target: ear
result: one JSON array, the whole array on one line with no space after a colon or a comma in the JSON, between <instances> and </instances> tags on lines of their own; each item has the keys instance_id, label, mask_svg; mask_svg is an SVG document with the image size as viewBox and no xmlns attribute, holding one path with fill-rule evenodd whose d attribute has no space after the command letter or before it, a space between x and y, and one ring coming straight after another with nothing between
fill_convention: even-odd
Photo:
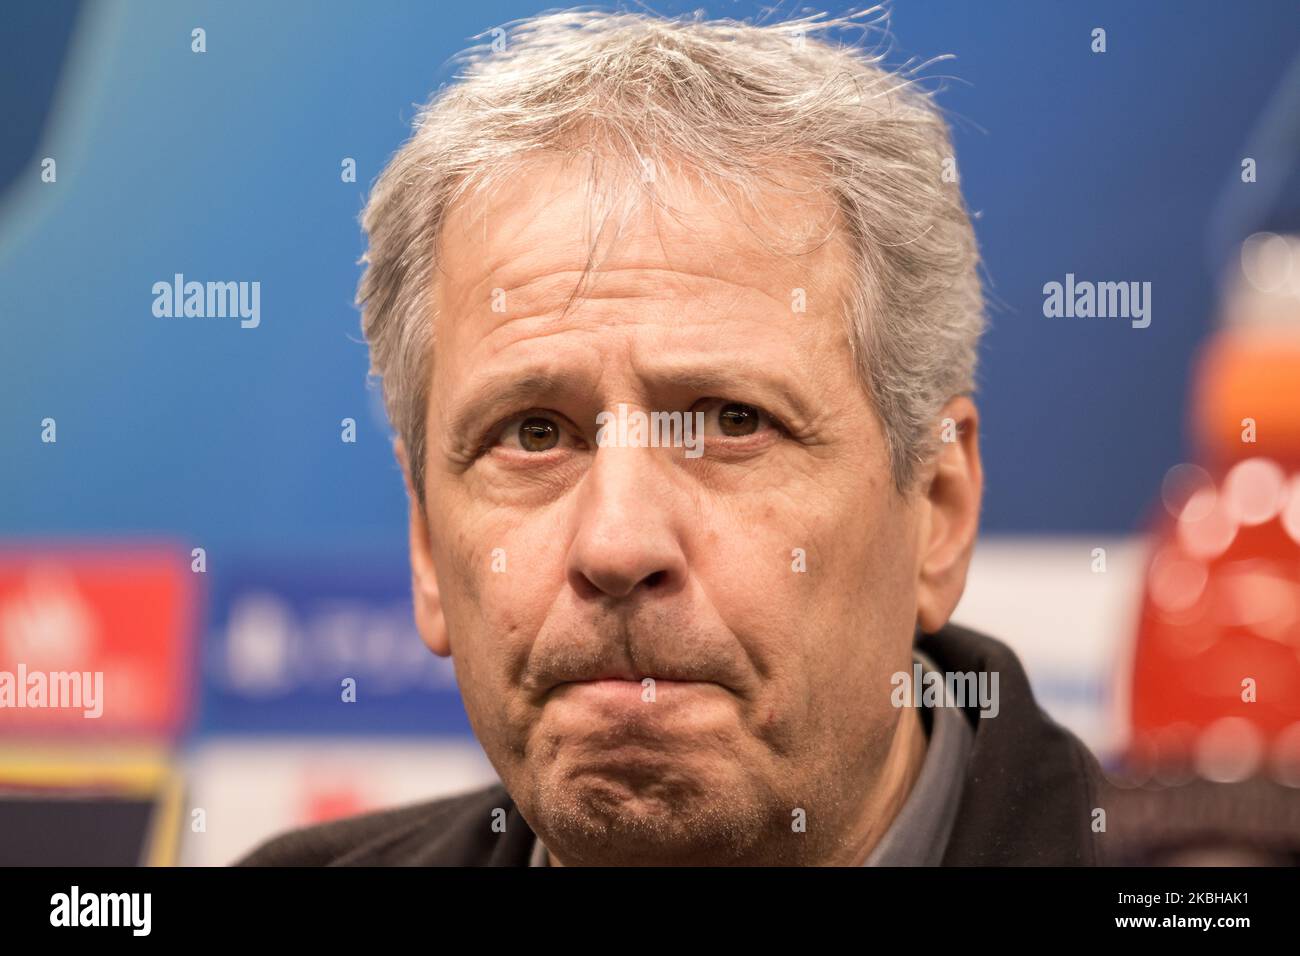
<instances>
[{"instance_id":1,"label":"ear","mask_svg":"<svg viewBox=\"0 0 1300 956\"><path fill-rule=\"evenodd\" d=\"M977 409L969 397L959 395L948 402L939 414L940 440L936 453L922 475L921 504L923 515L918 561L918 625L925 634L938 631L947 623L962 594L978 528L983 480L978 441L979 422Z\"/></svg>"},{"instance_id":2,"label":"ear","mask_svg":"<svg viewBox=\"0 0 1300 956\"><path fill-rule=\"evenodd\" d=\"M412 575L412 595L415 621L422 640L437 656L447 657L451 653L447 626L442 608L440 594L431 549L429 526L424 508L412 484L412 475L404 443L398 438L394 444L394 450L402 471L409 502L409 546Z\"/></svg>"}]
</instances>

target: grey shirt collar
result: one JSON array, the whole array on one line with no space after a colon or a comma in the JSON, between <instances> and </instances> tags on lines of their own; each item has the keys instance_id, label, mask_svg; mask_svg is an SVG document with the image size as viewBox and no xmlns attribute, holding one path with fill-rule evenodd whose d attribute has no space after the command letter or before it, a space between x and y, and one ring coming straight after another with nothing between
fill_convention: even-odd
<instances>
[{"instance_id":1,"label":"grey shirt collar","mask_svg":"<svg viewBox=\"0 0 1300 956\"><path fill-rule=\"evenodd\" d=\"M864 864L868 866L936 866L940 864L950 838L962 792L966 769L973 745L973 731L951 695L949 683L944 680L944 706L922 710L922 721L927 725L928 743L920 771L901 809ZM549 866L548 852L540 839L535 837L529 866ZM914 648L914 656L926 673L937 669L927 656Z\"/></svg>"},{"instance_id":2,"label":"grey shirt collar","mask_svg":"<svg viewBox=\"0 0 1300 956\"><path fill-rule=\"evenodd\" d=\"M951 683L943 680L944 706L924 708L921 717L928 725L928 743L921 769L901 809L864 864L868 866L938 866L948 845L962 793L966 770L973 744L973 731L951 694ZM937 670L932 660L914 648L914 656L926 673Z\"/></svg>"}]
</instances>

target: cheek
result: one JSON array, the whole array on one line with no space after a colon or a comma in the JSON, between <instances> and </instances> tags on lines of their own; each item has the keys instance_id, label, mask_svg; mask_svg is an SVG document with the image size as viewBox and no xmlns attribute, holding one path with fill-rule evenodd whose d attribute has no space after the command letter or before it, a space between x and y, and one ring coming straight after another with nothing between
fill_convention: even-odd
<instances>
[{"instance_id":1,"label":"cheek","mask_svg":"<svg viewBox=\"0 0 1300 956\"><path fill-rule=\"evenodd\" d=\"M695 567L722 622L745 644L748 655L764 675L762 698L754 716L763 736L776 740L812 721L850 722L859 726L866 715L879 714L875 699L887 700L889 675L907 664L917 606L908 510L885 496L859 493L841 498L823 490L820 494L756 503L752 510L738 509L706 539Z\"/></svg>"},{"instance_id":2,"label":"cheek","mask_svg":"<svg viewBox=\"0 0 1300 956\"><path fill-rule=\"evenodd\" d=\"M914 532L910 511L898 499L888 499L888 503L853 518L846 517L836 530L823 580L816 582L818 606L834 610L839 627L831 632L838 644L832 657L837 666L852 671L867 686L875 686L882 672L891 673L909 660L917 613Z\"/></svg>"},{"instance_id":3,"label":"cheek","mask_svg":"<svg viewBox=\"0 0 1300 956\"><path fill-rule=\"evenodd\" d=\"M556 568L554 536L533 531L534 523L523 526L502 521L499 514L489 514L485 520L476 520L471 508L460 507L461 518L456 527L444 526L434 543L444 613L447 620L453 656L466 684L480 680L498 686L518 674L554 600L556 583L562 581L562 572Z\"/></svg>"},{"instance_id":4,"label":"cheek","mask_svg":"<svg viewBox=\"0 0 1300 956\"><path fill-rule=\"evenodd\" d=\"M463 520L466 526L448 535L449 545L434 545L440 584L446 579L442 594L457 682L473 729L499 773L506 774L524 755L535 714L519 690L529 655L555 599L556 576L553 537L530 535L528 527L503 523L495 516L481 522ZM468 519L468 508L459 513Z\"/></svg>"},{"instance_id":5,"label":"cheek","mask_svg":"<svg viewBox=\"0 0 1300 956\"><path fill-rule=\"evenodd\" d=\"M475 620L473 611L482 601L483 589L493 573L494 551L499 546L492 542L492 535L474 531L470 523L453 519L440 522L431 532L431 547L443 611L453 636ZM455 514L445 506L440 506L440 514Z\"/></svg>"},{"instance_id":6,"label":"cheek","mask_svg":"<svg viewBox=\"0 0 1300 956\"><path fill-rule=\"evenodd\" d=\"M822 590L826 580L825 551L819 522L792 503L765 497L714 512L692 558L692 571L721 625L740 643L758 678L756 697L750 719L752 731L780 752L796 747L815 711L819 685L832 670L826 659L840 615L838 605L828 606Z\"/></svg>"}]
</instances>

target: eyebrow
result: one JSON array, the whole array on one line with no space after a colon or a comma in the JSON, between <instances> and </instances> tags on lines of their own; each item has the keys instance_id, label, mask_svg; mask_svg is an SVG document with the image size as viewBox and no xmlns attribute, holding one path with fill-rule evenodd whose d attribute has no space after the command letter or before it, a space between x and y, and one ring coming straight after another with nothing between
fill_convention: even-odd
<instances>
[{"instance_id":1,"label":"eyebrow","mask_svg":"<svg viewBox=\"0 0 1300 956\"><path fill-rule=\"evenodd\" d=\"M686 363L662 365L643 377L675 389L741 402L752 401L756 404L765 404L754 395L773 395L785 405L782 409L764 408L783 420L785 424L797 432L809 427L816 419L817 411L801 392L797 380L791 379L785 369L772 370L738 357L722 367Z\"/></svg>"},{"instance_id":2,"label":"eyebrow","mask_svg":"<svg viewBox=\"0 0 1300 956\"><path fill-rule=\"evenodd\" d=\"M583 379L581 375L570 370L545 371L537 370L521 373L512 371L494 373L479 381L471 383L473 397L459 404L452 413L447 428L448 437L456 448L468 443L471 433L477 430L480 421L513 411L557 395L572 394L582 391Z\"/></svg>"}]
</instances>

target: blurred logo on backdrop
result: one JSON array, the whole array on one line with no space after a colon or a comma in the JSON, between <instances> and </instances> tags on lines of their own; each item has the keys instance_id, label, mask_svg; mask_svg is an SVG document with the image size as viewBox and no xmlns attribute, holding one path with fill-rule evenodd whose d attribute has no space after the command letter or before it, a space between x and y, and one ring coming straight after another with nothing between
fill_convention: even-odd
<instances>
[{"instance_id":1,"label":"blurred logo on backdrop","mask_svg":"<svg viewBox=\"0 0 1300 956\"><path fill-rule=\"evenodd\" d=\"M212 618L203 655L204 705L201 728L205 733L469 733L469 726L462 707L450 661L435 657L422 643L414 625L409 589L409 568L399 561L235 561L210 573Z\"/></svg>"},{"instance_id":2,"label":"blurred logo on backdrop","mask_svg":"<svg viewBox=\"0 0 1300 956\"><path fill-rule=\"evenodd\" d=\"M0 731L7 733L127 734L167 739L179 735L191 711L191 678L196 588L179 548L127 546L119 548L99 547L39 548L0 552Z\"/></svg>"},{"instance_id":3,"label":"blurred logo on backdrop","mask_svg":"<svg viewBox=\"0 0 1300 956\"><path fill-rule=\"evenodd\" d=\"M123 865L172 863L178 854L183 785L171 752L194 712L193 670L198 587L185 554L178 546L106 542L97 544L10 546L0 552L0 865Z\"/></svg>"}]
</instances>

